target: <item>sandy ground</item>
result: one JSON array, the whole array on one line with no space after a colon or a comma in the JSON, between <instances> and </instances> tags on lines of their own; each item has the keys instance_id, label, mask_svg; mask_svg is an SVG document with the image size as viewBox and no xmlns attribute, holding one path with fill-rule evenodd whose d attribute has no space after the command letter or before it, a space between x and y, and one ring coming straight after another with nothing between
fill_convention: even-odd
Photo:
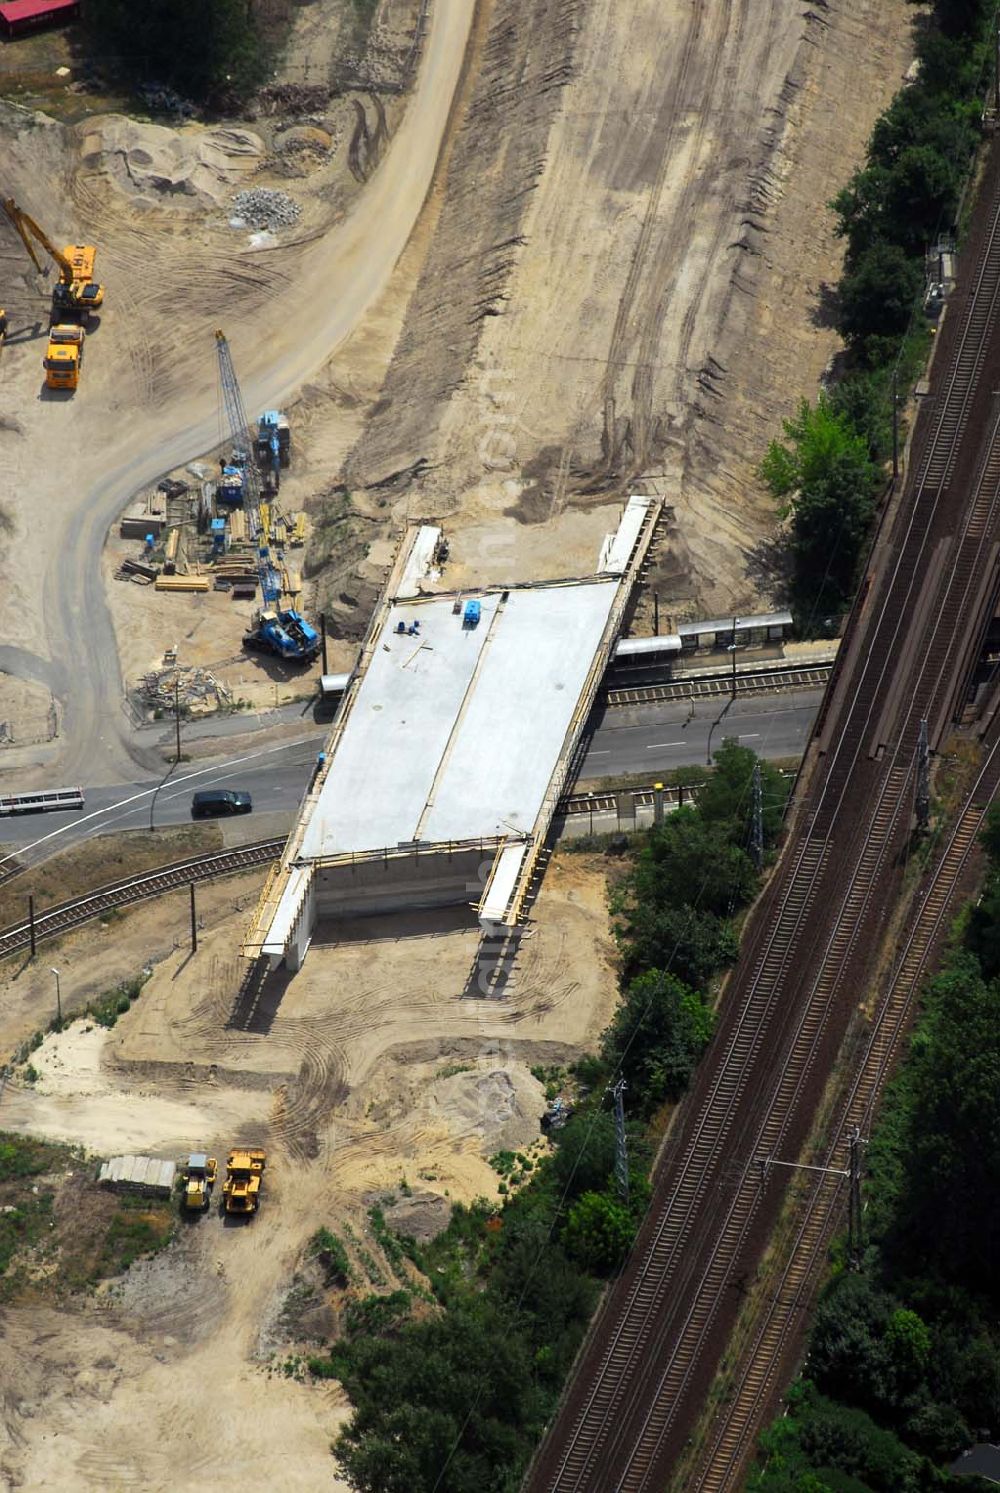
<instances>
[{"instance_id":1,"label":"sandy ground","mask_svg":"<svg viewBox=\"0 0 1000 1493\"><path fill-rule=\"evenodd\" d=\"M203 1146L219 1156L237 1140L268 1147L264 1206L250 1228L227 1229L214 1211L183 1231L179 1243L77 1309L60 1314L13 1308L0 1335L0 1374L30 1350L33 1367L5 1403L0 1428L0 1468L14 1487L197 1488L244 1469L254 1484L293 1489L332 1485L329 1445L345 1412L341 1396L327 1386L296 1386L261 1369L300 1345L279 1320L305 1242L321 1222L363 1239L366 1209L373 1195L397 1196L401 1182L448 1201L496 1195L499 1178L487 1162L493 1152L537 1145L544 1098L530 1064L565 1062L593 1044L611 1013L614 987L603 862L569 854L555 859L501 1001L464 998L478 932L438 918L387 927L379 920L326 927L301 974L268 985L252 1008L235 999L233 897L249 884L217 887L197 956L168 951L132 1008L110 1033L79 1019L31 1054L36 1083L9 1082L0 1106L2 1128L77 1142L100 1154L129 1148L172 1157ZM76 993L88 982L100 956L76 934L58 954ZM2 1039L23 1040L41 1015L37 993L5 1016ZM149 937L142 909L118 925L113 958ZM120 1432L124 1426L142 1427L141 1447Z\"/></svg>"},{"instance_id":2,"label":"sandy ground","mask_svg":"<svg viewBox=\"0 0 1000 1493\"><path fill-rule=\"evenodd\" d=\"M753 473L767 442L801 397L810 395L839 343L820 315L821 285L836 278L842 251L824 203L860 158L871 124L907 70L912 11L872 0L847 0L809 12L785 0L768 3L590 4L574 8L578 31L561 26L562 6L532 6L532 24L501 34L520 6L511 0L496 6L489 50L527 79L513 99L485 66L449 162L449 186L434 241L376 411L347 464L352 491L426 463L404 488L409 511L432 510L536 556L559 552L565 509L589 507L646 482L676 509L676 526L657 556L652 581L670 611L712 615L766 601L769 579L754 563L754 544L775 522ZM512 542L510 516L530 528Z\"/></svg>"}]
</instances>

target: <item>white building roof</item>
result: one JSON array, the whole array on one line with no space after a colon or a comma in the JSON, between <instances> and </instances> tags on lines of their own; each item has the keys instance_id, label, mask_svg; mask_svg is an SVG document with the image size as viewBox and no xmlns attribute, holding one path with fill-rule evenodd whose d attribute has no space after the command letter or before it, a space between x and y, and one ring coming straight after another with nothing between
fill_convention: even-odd
<instances>
[{"instance_id":1,"label":"white building roof","mask_svg":"<svg viewBox=\"0 0 1000 1493\"><path fill-rule=\"evenodd\" d=\"M501 837L533 830L618 593L618 577L481 594L481 620L476 628L466 628L452 596L428 597L392 605L353 703L298 850L298 861L425 842ZM404 630L419 621L419 634Z\"/></svg>"}]
</instances>

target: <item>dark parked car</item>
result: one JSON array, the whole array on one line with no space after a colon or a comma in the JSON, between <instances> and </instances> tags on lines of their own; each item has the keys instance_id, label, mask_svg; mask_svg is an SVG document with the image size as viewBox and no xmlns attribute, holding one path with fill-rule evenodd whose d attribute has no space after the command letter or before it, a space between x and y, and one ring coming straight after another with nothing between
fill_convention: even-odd
<instances>
[{"instance_id":1,"label":"dark parked car","mask_svg":"<svg viewBox=\"0 0 1000 1493\"><path fill-rule=\"evenodd\" d=\"M192 801L192 817L212 817L236 814L243 814L252 812L252 798L248 792L217 789L195 792Z\"/></svg>"}]
</instances>

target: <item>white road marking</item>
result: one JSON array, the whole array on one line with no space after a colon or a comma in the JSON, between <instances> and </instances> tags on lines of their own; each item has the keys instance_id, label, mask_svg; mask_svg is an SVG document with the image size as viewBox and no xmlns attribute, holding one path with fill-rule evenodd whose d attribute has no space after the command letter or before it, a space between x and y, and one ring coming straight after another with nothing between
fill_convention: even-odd
<instances>
[{"instance_id":1,"label":"white road marking","mask_svg":"<svg viewBox=\"0 0 1000 1493\"><path fill-rule=\"evenodd\" d=\"M682 741L669 742L646 745L645 750L657 750L663 748L670 748L683 746L687 744Z\"/></svg>"},{"instance_id":2,"label":"white road marking","mask_svg":"<svg viewBox=\"0 0 1000 1493\"><path fill-rule=\"evenodd\" d=\"M77 819L26 845L19 845L15 853L0 859L0 868L30 851L86 823L112 814L116 811L150 798L153 794L169 787L171 796L175 796L179 786L210 774L221 775L231 768L247 762L288 750L290 744L284 743L220 763L174 778L167 783L143 790Z\"/></svg>"}]
</instances>

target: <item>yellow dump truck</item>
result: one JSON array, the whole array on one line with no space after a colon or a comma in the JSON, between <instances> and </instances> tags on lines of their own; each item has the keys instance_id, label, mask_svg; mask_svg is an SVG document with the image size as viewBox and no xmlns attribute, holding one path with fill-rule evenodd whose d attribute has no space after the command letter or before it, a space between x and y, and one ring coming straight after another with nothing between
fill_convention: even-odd
<instances>
[{"instance_id":1,"label":"yellow dump truck","mask_svg":"<svg viewBox=\"0 0 1000 1493\"><path fill-rule=\"evenodd\" d=\"M266 1153L263 1149L241 1148L230 1152L227 1159L227 1173L223 1188L226 1214L249 1215L257 1211L263 1172L266 1162Z\"/></svg>"},{"instance_id":2,"label":"yellow dump truck","mask_svg":"<svg viewBox=\"0 0 1000 1493\"><path fill-rule=\"evenodd\" d=\"M204 1211L209 1208L211 1192L217 1178L217 1161L203 1153L192 1153L187 1161L184 1197L184 1209L192 1211Z\"/></svg>"},{"instance_id":3,"label":"yellow dump truck","mask_svg":"<svg viewBox=\"0 0 1000 1493\"><path fill-rule=\"evenodd\" d=\"M80 325L56 324L50 328L48 345L43 364L46 376L46 386L50 388L75 390L78 386L83 354L84 330Z\"/></svg>"}]
</instances>

